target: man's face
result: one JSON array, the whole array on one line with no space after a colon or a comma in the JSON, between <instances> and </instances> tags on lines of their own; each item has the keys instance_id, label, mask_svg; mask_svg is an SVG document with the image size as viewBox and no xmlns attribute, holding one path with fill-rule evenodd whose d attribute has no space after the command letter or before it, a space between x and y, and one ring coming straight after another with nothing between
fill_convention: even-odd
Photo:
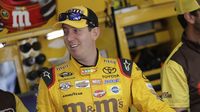
<instances>
[{"instance_id":1,"label":"man's face","mask_svg":"<svg viewBox=\"0 0 200 112\"><path fill-rule=\"evenodd\" d=\"M194 27L196 30L200 32L200 10L198 10L197 13L196 17L195 15L195 20Z\"/></svg>"},{"instance_id":2,"label":"man's face","mask_svg":"<svg viewBox=\"0 0 200 112\"><path fill-rule=\"evenodd\" d=\"M90 31L89 32L88 27L80 28L75 28L65 24L63 24L62 27L63 27L64 35L64 41L70 53L73 57L77 59L81 59L85 57L90 53L90 49L96 47L95 44L95 39L93 38L92 31Z\"/></svg>"},{"instance_id":3,"label":"man's face","mask_svg":"<svg viewBox=\"0 0 200 112\"><path fill-rule=\"evenodd\" d=\"M197 13L194 26L196 30L200 32L200 8L197 12ZM197 0L197 1L200 6L200 0Z\"/></svg>"},{"instance_id":4,"label":"man's face","mask_svg":"<svg viewBox=\"0 0 200 112\"><path fill-rule=\"evenodd\" d=\"M197 11L195 16L195 20L193 25L196 32L200 33L200 9L198 10ZM199 39L200 39L198 35L197 38L198 36L198 40L196 41L199 45L200 43Z\"/></svg>"}]
</instances>

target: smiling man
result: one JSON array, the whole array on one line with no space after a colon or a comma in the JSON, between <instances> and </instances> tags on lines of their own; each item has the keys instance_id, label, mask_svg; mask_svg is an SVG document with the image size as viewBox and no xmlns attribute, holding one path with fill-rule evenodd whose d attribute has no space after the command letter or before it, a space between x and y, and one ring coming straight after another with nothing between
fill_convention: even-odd
<instances>
[{"instance_id":1,"label":"smiling man","mask_svg":"<svg viewBox=\"0 0 200 112\"><path fill-rule=\"evenodd\" d=\"M60 24L64 31L64 40L67 47L71 55L71 59L69 61L62 64L44 72L48 72L50 74L50 78L45 75L41 79L39 87L38 100L37 108L39 112L128 112L129 108L133 105L140 111L151 112L175 112L170 107L155 96L152 92L153 88L150 85L147 79L143 76L141 71L136 64L129 60L123 59L117 59L105 58L100 55L98 50L96 47L96 41L99 36L100 32L98 25L98 19L95 13L90 9L82 6L78 6L70 9L65 12L60 14L58 24ZM63 76L63 74L71 74L67 75Z\"/></svg>"}]
</instances>

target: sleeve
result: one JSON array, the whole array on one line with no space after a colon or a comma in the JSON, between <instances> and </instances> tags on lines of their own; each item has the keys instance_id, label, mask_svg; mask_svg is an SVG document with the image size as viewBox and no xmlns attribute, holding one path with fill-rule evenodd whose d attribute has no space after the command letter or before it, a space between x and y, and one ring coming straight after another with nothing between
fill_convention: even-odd
<instances>
[{"instance_id":1,"label":"sleeve","mask_svg":"<svg viewBox=\"0 0 200 112\"><path fill-rule=\"evenodd\" d=\"M171 107L178 108L183 108L181 107L188 108L189 106L189 90L187 82L187 79L183 69L179 64L172 60L170 60L166 63L165 63L162 69L161 76L162 95L163 100L168 103Z\"/></svg>"},{"instance_id":2,"label":"sleeve","mask_svg":"<svg viewBox=\"0 0 200 112\"><path fill-rule=\"evenodd\" d=\"M28 110L19 98L18 96L14 95L16 103L16 112L30 112Z\"/></svg>"},{"instance_id":3,"label":"sleeve","mask_svg":"<svg viewBox=\"0 0 200 112\"><path fill-rule=\"evenodd\" d=\"M146 83L147 81L146 77L142 75L142 71L138 68L136 64L134 63L133 65L131 77L132 79L132 86L131 84L132 90L132 96L134 108L135 106L138 111L147 112L175 112L175 110L174 110L168 106L165 102L163 102L155 95L150 91L152 90L148 88L149 83Z\"/></svg>"},{"instance_id":4,"label":"sleeve","mask_svg":"<svg viewBox=\"0 0 200 112\"><path fill-rule=\"evenodd\" d=\"M55 112L55 110L52 100L50 96L49 91L43 79L41 77L38 90L37 103L37 107L36 107L38 112Z\"/></svg>"}]
</instances>

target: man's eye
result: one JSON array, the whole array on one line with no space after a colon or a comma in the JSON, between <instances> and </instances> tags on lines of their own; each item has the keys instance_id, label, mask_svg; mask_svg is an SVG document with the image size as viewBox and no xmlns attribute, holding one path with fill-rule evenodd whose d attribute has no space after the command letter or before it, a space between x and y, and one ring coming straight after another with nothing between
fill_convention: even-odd
<instances>
[{"instance_id":1,"label":"man's eye","mask_svg":"<svg viewBox=\"0 0 200 112\"><path fill-rule=\"evenodd\" d=\"M74 29L74 33L79 33L81 31L78 29Z\"/></svg>"}]
</instances>

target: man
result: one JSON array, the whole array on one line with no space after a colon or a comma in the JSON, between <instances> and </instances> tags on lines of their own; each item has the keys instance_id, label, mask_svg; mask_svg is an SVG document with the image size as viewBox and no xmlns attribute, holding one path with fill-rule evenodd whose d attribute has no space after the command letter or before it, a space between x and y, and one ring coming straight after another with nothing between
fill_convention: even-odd
<instances>
[{"instance_id":1,"label":"man","mask_svg":"<svg viewBox=\"0 0 200 112\"><path fill-rule=\"evenodd\" d=\"M95 13L91 9L81 6L77 6L79 7L74 7L65 12L60 14L59 19L59 23L62 27L64 31L64 41L71 55L70 61L43 72L42 79L39 86L39 89L37 105L37 110L40 112L128 112L129 107L133 104L138 110L147 112L175 112L170 107L163 102L159 100L156 96L151 93L152 89L151 85L145 82L146 80L139 68L133 63L129 60L121 59L114 59L104 58L100 55L95 43L96 39L99 37L100 31L98 25L98 19Z\"/></svg>"},{"instance_id":2,"label":"man","mask_svg":"<svg viewBox=\"0 0 200 112\"><path fill-rule=\"evenodd\" d=\"M4 91L0 89L0 100L1 98L0 105L0 112L28 112L28 111L27 109L18 97L18 96L15 95L9 92Z\"/></svg>"},{"instance_id":3,"label":"man","mask_svg":"<svg viewBox=\"0 0 200 112\"><path fill-rule=\"evenodd\" d=\"M162 72L162 83L161 81L163 96L163 100L167 102L171 107L175 108L177 112L183 111L186 112L190 110L192 112L199 112L200 110L200 66L199 68L200 60L200 8L199 3L200 5L200 0L176 0L176 8L175 8L178 13L178 19L184 29L184 31L182 35L182 42L175 48L166 61L163 67Z\"/></svg>"}]
</instances>

